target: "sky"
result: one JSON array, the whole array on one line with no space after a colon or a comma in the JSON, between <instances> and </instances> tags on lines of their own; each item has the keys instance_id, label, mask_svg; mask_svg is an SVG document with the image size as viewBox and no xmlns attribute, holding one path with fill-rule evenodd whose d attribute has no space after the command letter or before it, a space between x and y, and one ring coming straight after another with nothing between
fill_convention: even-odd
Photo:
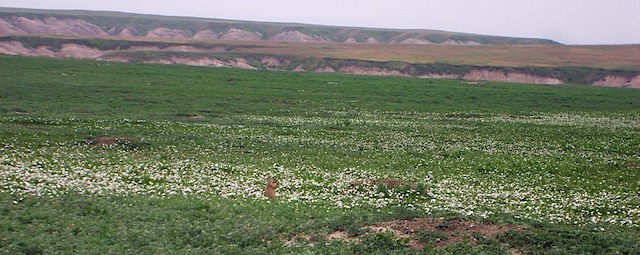
<instances>
[{"instance_id":1,"label":"sky","mask_svg":"<svg viewBox=\"0 0 640 255\"><path fill-rule=\"evenodd\" d=\"M44 9L73 9L115 11L136 13L259 21L282 22L360 27L414 29L432 29L479 34L504 36L551 39L566 44L640 44L640 0L437 0L183 0L179 1L135 0L0 0L0 7L14 7Z\"/></svg>"}]
</instances>

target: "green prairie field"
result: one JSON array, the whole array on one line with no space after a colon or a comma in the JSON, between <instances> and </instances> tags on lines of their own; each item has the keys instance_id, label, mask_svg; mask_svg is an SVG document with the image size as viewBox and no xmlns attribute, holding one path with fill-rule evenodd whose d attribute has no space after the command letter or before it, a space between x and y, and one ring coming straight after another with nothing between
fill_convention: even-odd
<instances>
[{"instance_id":1,"label":"green prairie field","mask_svg":"<svg viewBox=\"0 0 640 255\"><path fill-rule=\"evenodd\" d=\"M640 90L569 85L553 86L335 74L267 71L59 59L0 56L0 254L640 254ZM276 197L270 200L262 195L268 178L277 179Z\"/></svg>"}]
</instances>

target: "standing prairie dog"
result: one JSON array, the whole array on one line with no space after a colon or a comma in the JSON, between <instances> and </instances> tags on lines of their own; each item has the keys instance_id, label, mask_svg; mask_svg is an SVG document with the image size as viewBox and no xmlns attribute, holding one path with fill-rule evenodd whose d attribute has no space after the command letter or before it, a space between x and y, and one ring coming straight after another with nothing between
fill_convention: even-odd
<instances>
[{"instance_id":1,"label":"standing prairie dog","mask_svg":"<svg viewBox=\"0 0 640 255\"><path fill-rule=\"evenodd\" d=\"M277 184L275 179L271 178L269 178L266 186L263 193L266 197L270 198L270 199L275 197L276 196L276 192Z\"/></svg>"}]
</instances>

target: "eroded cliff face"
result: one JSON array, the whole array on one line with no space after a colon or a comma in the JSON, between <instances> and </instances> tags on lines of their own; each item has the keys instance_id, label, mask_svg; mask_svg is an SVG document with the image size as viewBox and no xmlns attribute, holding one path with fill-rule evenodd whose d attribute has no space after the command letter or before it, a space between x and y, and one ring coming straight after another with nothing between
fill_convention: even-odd
<instances>
[{"instance_id":1,"label":"eroded cliff face","mask_svg":"<svg viewBox=\"0 0 640 255\"><path fill-rule=\"evenodd\" d=\"M537 84L558 85L564 84L563 81L556 78L545 77L537 76L529 74L514 72L507 72L499 70L485 69L481 69L477 70L473 70L460 77L466 80L494 81L504 82L521 83Z\"/></svg>"},{"instance_id":2,"label":"eroded cliff face","mask_svg":"<svg viewBox=\"0 0 640 255\"><path fill-rule=\"evenodd\" d=\"M640 75L631 78L613 75L609 75L600 80L593 83L594 87L595 86L618 87L621 87L640 88Z\"/></svg>"},{"instance_id":3,"label":"eroded cliff face","mask_svg":"<svg viewBox=\"0 0 640 255\"><path fill-rule=\"evenodd\" d=\"M49 36L53 35L65 36L102 37L106 36L127 38L136 37L179 39L253 41L302 42L345 42L331 40L324 35L310 34L305 32L299 28L293 27L285 28L280 31L267 29L268 33L239 28L233 24L218 25L216 29L209 28L201 23L190 28L179 28L163 26L151 27L129 24L106 24L96 25L85 19L69 17L64 18L42 15L23 15L17 13L11 16L0 16L0 35L34 35ZM379 38L370 37L365 40L359 41L354 38L346 39L350 43L392 43L415 44L437 44L421 38L425 35L418 33L406 33L402 35L411 37L400 42L396 40L383 41ZM439 44L454 45L480 45L472 40L462 41L448 40Z\"/></svg>"},{"instance_id":4,"label":"eroded cliff face","mask_svg":"<svg viewBox=\"0 0 640 255\"><path fill-rule=\"evenodd\" d=\"M403 64L352 60L334 59L297 58L282 56L268 56L256 54L252 55L242 54L237 55L221 46L209 48L200 48L189 45L173 45L164 47L135 45L125 48L118 47L112 50L103 50L76 43L63 43L58 46L43 46L29 47L18 41L2 41L0 45L0 54L49 57L76 58L123 62L140 61L147 63L166 64L178 64L214 67L230 67L252 69L316 72L337 72L360 75L389 76L406 76L439 79L462 79L476 81L490 81L535 84L559 85L567 83L560 77L547 77L526 71L527 69L470 66L448 66L445 71L441 70L441 63L438 67L430 68L427 63L422 66L407 63ZM612 74L607 74L599 70L604 75L590 84L597 86L640 88L640 73L636 72L622 75L617 71ZM143 53L143 59L136 57L136 53ZM217 58L216 53L224 53Z\"/></svg>"},{"instance_id":5,"label":"eroded cliff face","mask_svg":"<svg viewBox=\"0 0 640 255\"><path fill-rule=\"evenodd\" d=\"M0 21L2 29L0 31L3 34L23 34L46 35L86 36L106 36L109 34L99 27L84 20L71 18L59 19L53 17L49 17L42 19L35 18L31 19L19 16L16 16Z\"/></svg>"}]
</instances>

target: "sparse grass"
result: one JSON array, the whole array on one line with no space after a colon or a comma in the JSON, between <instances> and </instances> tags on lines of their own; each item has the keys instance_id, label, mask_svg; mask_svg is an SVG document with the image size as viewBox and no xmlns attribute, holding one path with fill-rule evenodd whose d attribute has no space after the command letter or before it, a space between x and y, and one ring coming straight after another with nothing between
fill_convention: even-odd
<instances>
[{"instance_id":1,"label":"sparse grass","mask_svg":"<svg viewBox=\"0 0 640 255\"><path fill-rule=\"evenodd\" d=\"M454 80L430 80L393 77L373 77L326 74L275 72L15 57L0 57L0 168L0 253L17 254L84 253L186 254L197 253L243 254L269 253L276 254L324 253L339 254L457 254L470 253L507 254L513 249L526 253L637 253L640 218L639 178L640 118L640 90L568 86L543 86L491 83L471 85ZM462 217L481 222L497 222L523 226L491 238L478 238L477 246L468 242L417 250L386 233L368 234L362 227L392 220L418 217ZM417 183L416 188L351 187L352 181L387 178ZM328 233L339 230L360 238L361 242L323 242ZM277 178L279 186L275 200L265 200L261 194L268 177ZM295 236L309 236L316 245L284 245ZM101 146L91 143L99 137L122 138L123 143ZM434 237L423 232L426 242ZM182 116L203 116L193 120Z\"/></svg>"}]
</instances>

